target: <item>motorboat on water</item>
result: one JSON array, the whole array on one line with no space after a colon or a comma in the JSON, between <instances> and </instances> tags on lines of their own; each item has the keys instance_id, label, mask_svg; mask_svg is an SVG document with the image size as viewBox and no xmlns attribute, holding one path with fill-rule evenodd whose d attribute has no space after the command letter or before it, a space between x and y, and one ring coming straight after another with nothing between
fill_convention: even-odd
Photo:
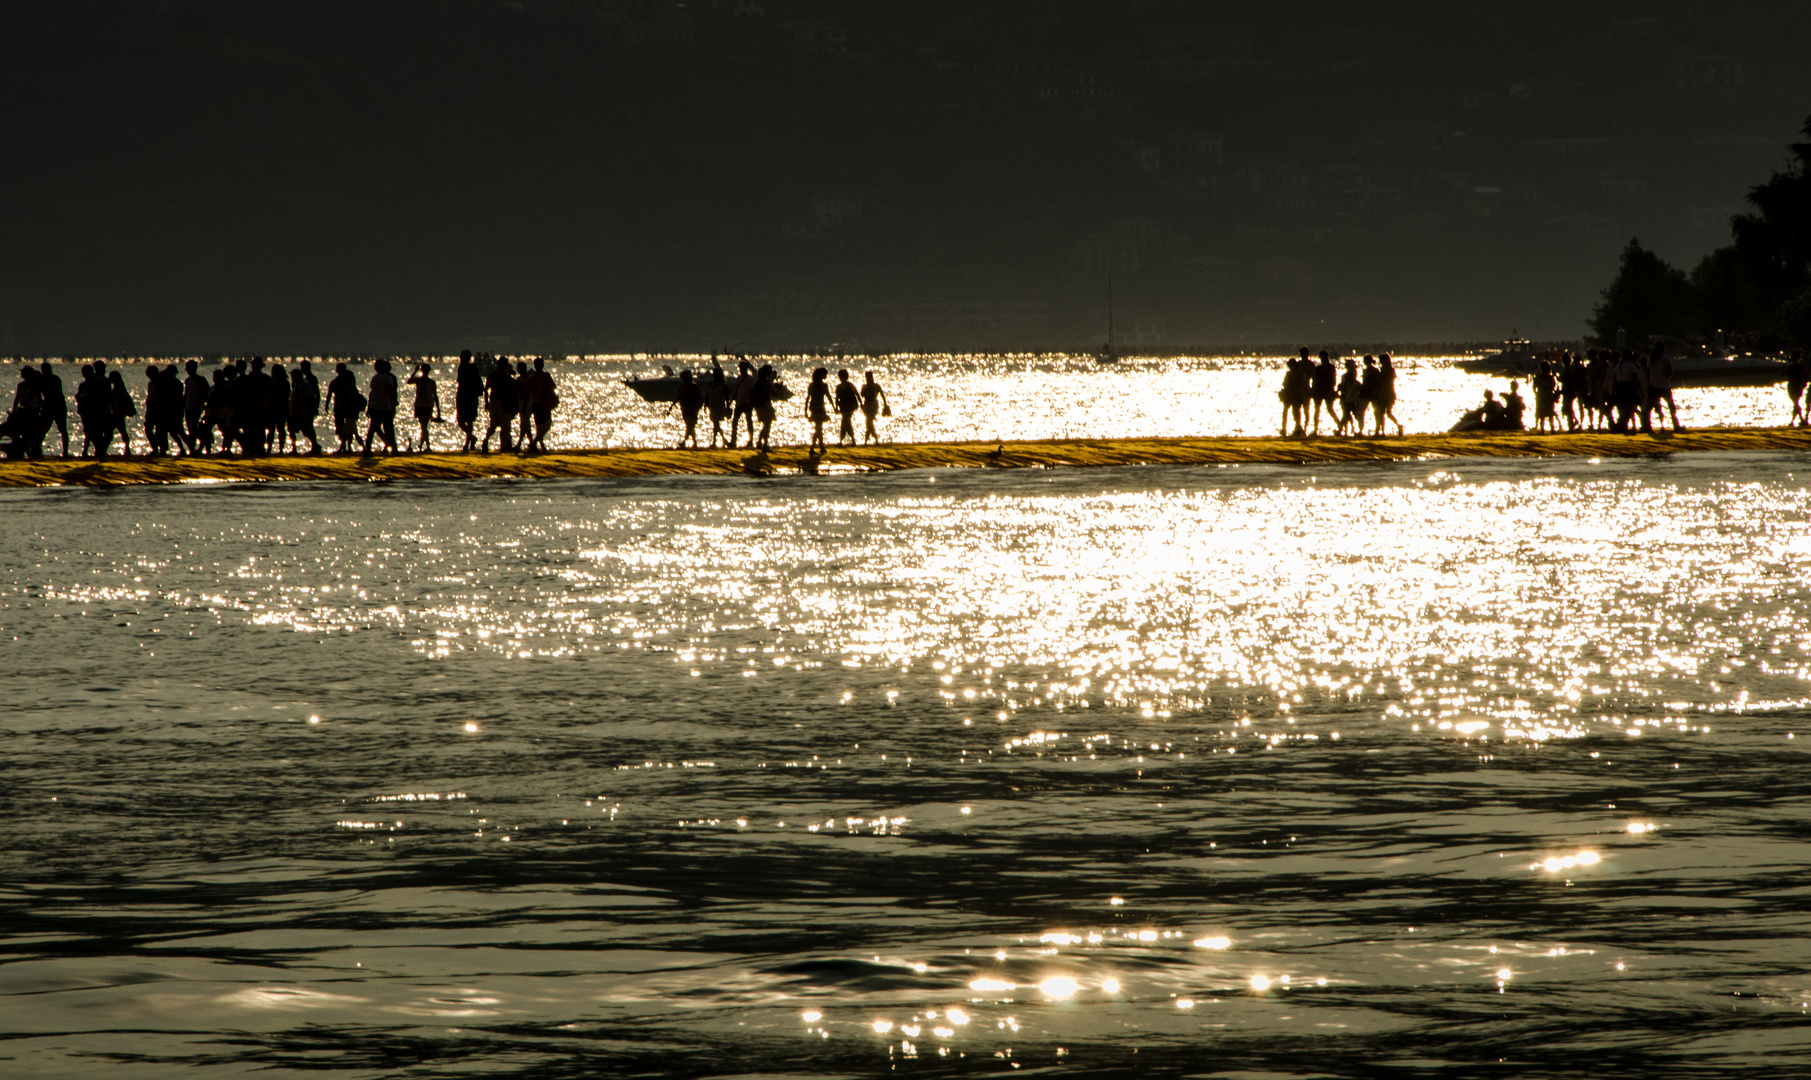
<instances>
[{"instance_id":1,"label":"motorboat on water","mask_svg":"<svg viewBox=\"0 0 1811 1080\"><path fill-rule=\"evenodd\" d=\"M679 399L680 378L677 374L624 378L620 382L644 400L651 403L666 404L676 403ZM776 379L772 387L772 401L789 401L793 395L792 390ZM709 388L709 373L694 372L694 380L701 389ZM728 385L733 388L735 379L730 379Z\"/></svg>"}]
</instances>

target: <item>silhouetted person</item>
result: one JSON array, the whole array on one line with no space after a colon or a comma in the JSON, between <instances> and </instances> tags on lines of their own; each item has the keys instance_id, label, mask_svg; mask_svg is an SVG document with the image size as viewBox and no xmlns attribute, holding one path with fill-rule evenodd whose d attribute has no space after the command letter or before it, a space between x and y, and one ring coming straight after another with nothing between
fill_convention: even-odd
<instances>
[{"instance_id":1,"label":"silhouetted person","mask_svg":"<svg viewBox=\"0 0 1811 1080\"><path fill-rule=\"evenodd\" d=\"M390 454L397 451L394 423L400 402L400 387L388 361L379 358L374 364L375 372L369 381L366 407L368 422L363 442L363 452L369 456L374 436L379 437Z\"/></svg>"},{"instance_id":2,"label":"silhouetted person","mask_svg":"<svg viewBox=\"0 0 1811 1080\"><path fill-rule=\"evenodd\" d=\"M807 392L806 411L813 428L809 444L809 449L820 452L827 449L823 426L830 420L830 405L831 391L827 382L828 370L821 367L813 370Z\"/></svg>"},{"instance_id":3,"label":"silhouetted person","mask_svg":"<svg viewBox=\"0 0 1811 1080\"><path fill-rule=\"evenodd\" d=\"M108 374L110 398L115 429L121 440L122 446L121 456L131 457L130 443L129 420L138 414L138 410L120 372L116 369Z\"/></svg>"},{"instance_id":4,"label":"silhouetted person","mask_svg":"<svg viewBox=\"0 0 1811 1080\"><path fill-rule=\"evenodd\" d=\"M47 360L40 364L38 386L43 403L43 414L46 421L57 429L61 438L61 455L66 459L69 455L68 404L62 382L53 369L51 362Z\"/></svg>"},{"instance_id":5,"label":"silhouetted person","mask_svg":"<svg viewBox=\"0 0 1811 1080\"><path fill-rule=\"evenodd\" d=\"M309 455L321 454L315 422L321 408L321 392L318 380L314 374L309 360L304 359L299 363L291 380L288 420L291 452L300 453L298 437L305 435L310 444Z\"/></svg>"},{"instance_id":6,"label":"silhouetted person","mask_svg":"<svg viewBox=\"0 0 1811 1080\"><path fill-rule=\"evenodd\" d=\"M1337 385L1337 367L1326 350L1319 353L1319 363L1313 367L1310 373L1310 394L1313 415L1312 428L1314 434L1318 436L1323 408L1329 421L1334 421L1334 407ZM1343 415L1336 430L1343 430L1345 424Z\"/></svg>"},{"instance_id":7,"label":"silhouetted person","mask_svg":"<svg viewBox=\"0 0 1811 1080\"><path fill-rule=\"evenodd\" d=\"M230 389L232 369L224 365L215 369L202 414L203 433L202 438L212 452L215 431L220 435L219 453L231 452L231 425L232 399Z\"/></svg>"},{"instance_id":8,"label":"silhouetted person","mask_svg":"<svg viewBox=\"0 0 1811 1080\"><path fill-rule=\"evenodd\" d=\"M1666 404L1674 432L1681 430L1672 391L1673 363L1662 345L1657 343L1654 347L1647 369L1648 392L1646 405L1647 409L1657 412L1662 401Z\"/></svg>"},{"instance_id":9,"label":"silhouetted person","mask_svg":"<svg viewBox=\"0 0 1811 1080\"><path fill-rule=\"evenodd\" d=\"M1615 412L1611 425L1612 432L1625 434L1629 433L1629 424L1645 400L1646 393L1645 376L1631 352L1624 350L1612 370L1612 393L1611 398Z\"/></svg>"},{"instance_id":10,"label":"silhouetted person","mask_svg":"<svg viewBox=\"0 0 1811 1080\"><path fill-rule=\"evenodd\" d=\"M705 394L702 388L695 382L692 371L688 368L682 371L679 377L680 383L677 394L677 403L684 425L684 429L677 448L684 449L689 439L693 449L697 449L697 425L700 411L703 406Z\"/></svg>"},{"instance_id":11,"label":"silhouetted person","mask_svg":"<svg viewBox=\"0 0 1811 1080\"><path fill-rule=\"evenodd\" d=\"M723 439L722 425L725 418L729 415L731 402L731 393L726 374L714 356L712 362L712 371L705 390L705 405L708 410L713 427L710 445L714 450Z\"/></svg>"},{"instance_id":12,"label":"silhouetted person","mask_svg":"<svg viewBox=\"0 0 1811 1080\"><path fill-rule=\"evenodd\" d=\"M1518 382L1511 379L1508 390L1502 401L1501 429L1506 430L1524 430L1526 405L1524 398L1518 392Z\"/></svg>"},{"instance_id":13,"label":"silhouetted person","mask_svg":"<svg viewBox=\"0 0 1811 1080\"><path fill-rule=\"evenodd\" d=\"M1307 405L1310 399L1312 374L1314 365L1306 348L1301 348L1299 359L1286 360L1283 382L1278 394L1283 407L1283 421L1280 435L1287 437L1290 433L1290 423L1294 420L1294 435L1301 438L1306 432Z\"/></svg>"},{"instance_id":14,"label":"silhouetted person","mask_svg":"<svg viewBox=\"0 0 1811 1080\"><path fill-rule=\"evenodd\" d=\"M533 408L531 379L527 362L517 361L515 369L515 378L517 390L517 412L518 434L516 445L518 452L526 452L533 449L532 432L532 416ZM669 367L668 374L672 374Z\"/></svg>"},{"instance_id":15,"label":"silhouetted person","mask_svg":"<svg viewBox=\"0 0 1811 1080\"><path fill-rule=\"evenodd\" d=\"M430 451L430 425L443 419L436 381L432 378L430 365L424 362L419 364L416 371L410 376L408 383L414 390L412 412L418 428L418 445L420 451ZM411 450L416 449L416 443L411 441Z\"/></svg>"},{"instance_id":16,"label":"silhouetted person","mask_svg":"<svg viewBox=\"0 0 1811 1080\"><path fill-rule=\"evenodd\" d=\"M488 454L490 438L493 433L499 434L499 449L503 452L512 452L511 431L518 406L517 389L508 357L498 358L486 387L487 430L480 444L480 451Z\"/></svg>"},{"instance_id":17,"label":"silhouetted person","mask_svg":"<svg viewBox=\"0 0 1811 1080\"><path fill-rule=\"evenodd\" d=\"M464 435L462 452L471 452L476 448L477 436L474 427L484 395L482 374L469 351L462 351L455 374L455 423Z\"/></svg>"},{"instance_id":18,"label":"silhouetted person","mask_svg":"<svg viewBox=\"0 0 1811 1080\"><path fill-rule=\"evenodd\" d=\"M21 368L19 381L15 388L11 410L0 421L0 433L4 433L10 440L6 453L11 458L42 458L42 442L49 427L44 411L39 370L26 362Z\"/></svg>"},{"instance_id":19,"label":"silhouetted person","mask_svg":"<svg viewBox=\"0 0 1811 1080\"><path fill-rule=\"evenodd\" d=\"M1348 358L1344 363L1344 370L1336 387L1341 410L1337 423L1336 433L1343 433L1350 427L1354 434L1362 435L1365 410L1363 384L1358 372L1356 359Z\"/></svg>"},{"instance_id":20,"label":"silhouetted person","mask_svg":"<svg viewBox=\"0 0 1811 1080\"><path fill-rule=\"evenodd\" d=\"M280 363L272 363L270 367L270 389L267 397L265 418L266 426L265 446L273 452L279 452L286 448L294 450L290 439L289 424L290 401L294 391L289 374Z\"/></svg>"},{"instance_id":21,"label":"silhouetted person","mask_svg":"<svg viewBox=\"0 0 1811 1080\"><path fill-rule=\"evenodd\" d=\"M183 416L186 439L192 453L202 452L212 445L201 420L208 394L207 380L198 373L198 361L190 360L183 365L186 374L182 382L183 392Z\"/></svg>"},{"instance_id":22,"label":"silhouetted person","mask_svg":"<svg viewBox=\"0 0 1811 1080\"><path fill-rule=\"evenodd\" d=\"M759 435L752 444L755 449L765 451L769 449L770 428L776 416L773 403L773 390L776 374L771 364L764 364L759 370L749 396L749 414L760 421Z\"/></svg>"},{"instance_id":23,"label":"silhouetted person","mask_svg":"<svg viewBox=\"0 0 1811 1080\"><path fill-rule=\"evenodd\" d=\"M1609 426L1615 388L1615 382L1609 350L1594 350L1589 350L1585 384L1585 406L1590 419L1589 427L1593 430L1601 430Z\"/></svg>"},{"instance_id":24,"label":"silhouetted person","mask_svg":"<svg viewBox=\"0 0 1811 1080\"><path fill-rule=\"evenodd\" d=\"M357 442L357 422L365 407L365 398L358 388L356 380L345 363L336 363L336 372L327 389L327 401L334 419L338 453L350 453Z\"/></svg>"},{"instance_id":25,"label":"silhouetted person","mask_svg":"<svg viewBox=\"0 0 1811 1080\"><path fill-rule=\"evenodd\" d=\"M840 369L837 374L837 383L834 389L835 409L840 419L838 441L840 445L856 445L857 437L854 429L853 418L860 408L860 392L852 381L848 369Z\"/></svg>"},{"instance_id":26,"label":"silhouetted person","mask_svg":"<svg viewBox=\"0 0 1811 1080\"><path fill-rule=\"evenodd\" d=\"M111 392L104 374L104 365L98 361L81 367L81 379L75 391L76 412L83 429L82 457L87 457L91 446L97 459L103 457L111 442L113 426Z\"/></svg>"},{"instance_id":27,"label":"silhouetted person","mask_svg":"<svg viewBox=\"0 0 1811 1080\"><path fill-rule=\"evenodd\" d=\"M1581 358L1568 352L1563 355L1558 375L1560 392L1561 412L1569 432L1576 432L1582 423L1579 406L1583 395L1585 379L1585 370Z\"/></svg>"},{"instance_id":28,"label":"silhouetted person","mask_svg":"<svg viewBox=\"0 0 1811 1080\"><path fill-rule=\"evenodd\" d=\"M753 367L746 359L738 359L738 376L731 390L732 411L728 447L733 448L737 445L739 434L739 423L746 418L748 426L749 446L753 446L755 441L754 420L751 403L751 397L756 379Z\"/></svg>"},{"instance_id":29,"label":"silhouetted person","mask_svg":"<svg viewBox=\"0 0 1811 1080\"><path fill-rule=\"evenodd\" d=\"M526 381L526 406L533 419L533 434L529 449L545 452L545 437L551 426L554 411L559 403L556 385L551 373L545 370L544 358L537 357L534 361L533 371L528 374Z\"/></svg>"},{"instance_id":30,"label":"silhouetted person","mask_svg":"<svg viewBox=\"0 0 1811 1080\"><path fill-rule=\"evenodd\" d=\"M1397 373L1389 354L1380 354L1379 363L1378 391L1369 398L1375 417L1377 435L1383 435L1385 418L1396 424L1398 437L1403 434L1403 428L1393 411L1397 398Z\"/></svg>"},{"instance_id":31,"label":"silhouetted person","mask_svg":"<svg viewBox=\"0 0 1811 1080\"><path fill-rule=\"evenodd\" d=\"M864 444L878 442L876 419L884 413L890 416L891 412L884 390L876 380L872 371L867 371L860 391L861 397L861 407L865 420Z\"/></svg>"},{"instance_id":32,"label":"silhouetted person","mask_svg":"<svg viewBox=\"0 0 1811 1080\"><path fill-rule=\"evenodd\" d=\"M270 426L270 401L273 381L265 369L264 357L253 357L246 372L237 380L234 407L234 426L244 453L249 456L257 456L266 453L266 440Z\"/></svg>"},{"instance_id":33,"label":"silhouetted person","mask_svg":"<svg viewBox=\"0 0 1811 1080\"><path fill-rule=\"evenodd\" d=\"M1558 433L1558 419L1555 405L1558 392L1558 380L1551 362L1541 359L1532 382L1535 398L1535 409L1536 415L1535 432Z\"/></svg>"},{"instance_id":34,"label":"silhouetted person","mask_svg":"<svg viewBox=\"0 0 1811 1080\"><path fill-rule=\"evenodd\" d=\"M1786 374L1786 386L1792 406L1791 416L1787 426L1811 426L1811 397L1806 396L1807 384L1811 382L1811 371L1802 349L1794 351L1788 363Z\"/></svg>"}]
</instances>

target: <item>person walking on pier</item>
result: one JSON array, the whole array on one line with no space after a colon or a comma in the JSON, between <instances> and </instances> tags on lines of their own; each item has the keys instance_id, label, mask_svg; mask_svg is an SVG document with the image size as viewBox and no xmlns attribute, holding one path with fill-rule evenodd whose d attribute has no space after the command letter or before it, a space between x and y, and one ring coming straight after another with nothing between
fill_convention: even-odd
<instances>
[{"instance_id":1,"label":"person walking on pier","mask_svg":"<svg viewBox=\"0 0 1811 1080\"><path fill-rule=\"evenodd\" d=\"M1792 407L1791 415L1787 426L1811 426L1811 396L1806 396L1807 384L1811 382L1811 367L1807 363L1804 351L1800 349L1793 352L1786 370L1786 387Z\"/></svg>"},{"instance_id":2,"label":"person walking on pier","mask_svg":"<svg viewBox=\"0 0 1811 1080\"><path fill-rule=\"evenodd\" d=\"M864 445L880 441L876 425L876 418L880 416L891 416L891 410L883 388L877 381L872 371L867 371L860 391L862 400L861 406L865 421Z\"/></svg>"},{"instance_id":3,"label":"person walking on pier","mask_svg":"<svg viewBox=\"0 0 1811 1080\"><path fill-rule=\"evenodd\" d=\"M1630 352L1624 351L1609 370L1611 391L1609 397L1614 409L1614 415L1610 423L1610 431L1619 434L1629 434L1629 423L1636 415L1645 399L1646 389L1643 373Z\"/></svg>"},{"instance_id":4,"label":"person walking on pier","mask_svg":"<svg viewBox=\"0 0 1811 1080\"><path fill-rule=\"evenodd\" d=\"M1554 372L1552 363L1547 360L1541 360L1533 380L1536 418L1534 430L1538 433L1558 433L1558 423L1555 401L1558 388L1558 380Z\"/></svg>"},{"instance_id":5,"label":"person walking on pier","mask_svg":"<svg viewBox=\"0 0 1811 1080\"><path fill-rule=\"evenodd\" d=\"M731 393L726 375L717 357L713 354L711 374L704 388L704 406L708 411L712 425L710 448L716 449L723 440L722 423L729 414Z\"/></svg>"},{"instance_id":6,"label":"person walking on pier","mask_svg":"<svg viewBox=\"0 0 1811 1080\"><path fill-rule=\"evenodd\" d=\"M1385 353L1379 356L1379 374L1377 392L1371 395L1369 399L1375 418L1375 434L1383 436L1385 419L1396 424L1398 437L1403 435L1403 427L1393 411L1397 398L1397 372L1389 354Z\"/></svg>"},{"instance_id":7,"label":"person walking on pier","mask_svg":"<svg viewBox=\"0 0 1811 1080\"><path fill-rule=\"evenodd\" d=\"M1656 343L1652 351L1647 368L1647 395L1644 407L1644 431L1651 431L1651 422L1646 414L1651 411L1657 413L1663 401L1667 407L1673 429L1676 433L1681 430L1671 386L1674 372L1673 363L1662 344Z\"/></svg>"},{"instance_id":8,"label":"person walking on pier","mask_svg":"<svg viewBox=\"0 0 1811 1080\"><path fill-rule=\"evenodd\" d=\"M512 374L508 357L501 357L497 361L486 387L487 430L480 444L480 451L488 454L491 434L499 434L499 448L501 452L512 452L511 432L518 405L518 388Z\"/></svg>"},{"instance_id":9,"label":"person walking on pier","mask_svg":"<svg viewBox=\"0 0 1811 1080\"><path fill-rule=\"evenodd\" d=\"M291 393L287 420L292 453L300 453L298 437L305 435L310 443L309 455L321 454L315 422L320 410L321 394L318 379L314 374L309 360L303 359L298 365L291 382Z\"/></svg>"},{"instance_id":10,"label":"person walking on pier","mask_svg":"<svg viewBox=\"0 0 1811 1080\"><path fill-rule=\"evenodd\" d=\"M860 393L851 380L850 374L846 368L838 371L838 384L835 390L836 409L840 417L839 438L839 445L856 445L857 439L853 424L853 417L860 408Z\"/></svg>"},{"instance_id":11,"label":"person walking on pier","mask_svg":"<svg viewBox=\"0 0 1811 1080\"><path fill-rule=\"evenodd\" d=\"M754 419L751 407L751 397L756 380L753 366L744 358L738 358L738 376L732 388L731 395L732 412L730 422L729 448L735 448L738 442L740 422L746 417L749 436L749 444L752 448L755 442Z\"/></svg>"},{"instance_id":12,"label":"person walking on pier","mask_svg":"<svg viewBox=\"0 0 1811 1080\"><path fill-rule=\"evenodd\" d=\"M1327 351L1319 353L1319 363L1312 368L1309 380L1311 405L1313 414L1312 433L1319 436L1323 407L1329 422L1336 422L1336 433L1344 428L1344 420L1335 421L1334 403L1337 397L1338 369ZM1348 360L1348 369L1352 363Z\"/></svg>"},{"instance_id":13,"label":"person walking on pier","mask_svg":"<svg viewBox=\"0 0 1811 1080\"><path fill-rule=\"evenodd\" d=\"M559 403L557 388L550 372L546 372L544 358L538 357L533 361L533 371L528 375L525 406L532 413L533 431L530 449L545 453L545 437L551 427L553 412Z\"/></svg>"},{"instance_id":14,"label":"person walking on pier","mask_svg":"<svg viewBox=\"0 0 1811 1080\"><path fill-rule=\"evenodd\" d=\"M369 456L374 435L381 439L390 454L396 454L397 448L394 421L400 402L400 386L387 360L379 359L374 362L375 371L369 382L367 406L368 423L362 446L363 453Z\"/></svg>"},{"instance_id":15,"label":"person walking on pier","mask_svg":"<svg viewBox=\"0 0 1811 1080\"><path fill-rule=\"evenodd\" d=\"M69 455L69 408L62 382L53 369L51 362L47 360L41 363L39 369L38 387L42 402L42 409L45 420L59 432L61 443L61 455L66 459Z\"/></svg>"},{"instance_id":16,"label":"person walking on pier","mask_svg":"<svg viewBox=\"0 0 1811 1080\"><path fill-rule=\"evenodd\" d=\"M699 415L705 399L705 390L696 383L692 372L688 367L679 374L680 383L677 394L677 403L684 426L683 432L677 449L684 449L689 441L694 450L698 449L697 430ZM714 449L715 440L713 436L712 445Z\"/></svg>"},{"instance_id":17,"label":"person walking on pier","mask_svg":"<svg viewBox=\"0 0 1811 1080\"><path fill-rule=\"evenodd\" d=\"M758 438L751 433L751 448L764 452L770 448L770 430L776 415L773 403L773 389L777 375L771 364L763 364L757 373L749 395L749 413L752 425L755 419L759 419L760 425Z\"/></svg>"},{"instance_id":18,"label":"person walking on pier","mask_svg":"<svg viewBox=\"0 0 1811 1080\"><path fill-rule=\"evenodd\" d=\"M830 417L830 388L827 382L828 369L820 367L813 371L807 394L806 413L813 426L809 447L813 451L821 453L827 449L825 441L824 428Z\"/></svg>"},{"instance_id":19,"label":"person walking on pier","mask_svg":"<svg viewBox=\"0 0 1811 1080\"><path fill-rule=\"evenodd\" d=\"M111 396L106 384L102 361L82 365L81 376L74 394L76 412L83 428L83 440L80 456L87 458L92 445L95 458L103 458L111 441L112 417Z\"/></svg>"},{"instance_id":20,"label":"person walking on pier","mask_svg":"<svg viewBox=\"0 0 1811 1080\"><path fill-rule=\"evenodd\" d=\"M1302 347L1299 359L1288 359L1282 385L1278 395L1283 407L1283 419L1280 436L1289 437L1291 420L1295 421L1295 437L1303 437L1306 430L1306 408L1311 392L1311 381L1314 363L1310 358L1308 349Z\"/></svg>"},{"instance_id":21,"label":"person walking on pier","mask_svg":"<svg viewBox=\"0 0 1811 1080\"><path fill-rule=\"evenodd\" d=\"M430 434L430 425L435 422L442 422L441 402L438 394L437 381L432 378L430 364L424 362L419 364L408 380L408 384L414 388L412 413L417 425L417 431L410 441L410 450L424 452L431 451Z\"/></svg>"},{"instance_id":22,"label":"person walking on pier","mask_svg":"<svg viewBox=\"0 0 1811 1080\"><path fill-rule=\"evenodd\" d=\"M131 457L129 423L129 418L138 415L138 410L119 370L108 373L108 389L115 431L120 437L122 449L122 456Z\"/></svg>"},{"instance_id":23,"label":"person walking on pier","mask_svg":"<svg viewBox=\"0 0 1811 1080\"><path fill-rule=\"evenodd\" d=\"M211 439L201 418L208 394L208 384L206 378L198 374L198 361L190 360L184 364L185 376L183 380L183 416L188 445L194 453L204 453L211 448Z\"/></svg>"},{"instance_id":24,"label":"person walking on pier","mask_svg":"<svg viewBox=\"0 0 1811 1080\"><path fill-rule=\"evenodd\" d=\"M336 374L328 384L327 397L335 423L335 432L338 442L337 452L342 454L351 452L357 440L357 420L364 412L366 401L347 365L342 362L336 364Z\"/></svg>"}]
</instances>

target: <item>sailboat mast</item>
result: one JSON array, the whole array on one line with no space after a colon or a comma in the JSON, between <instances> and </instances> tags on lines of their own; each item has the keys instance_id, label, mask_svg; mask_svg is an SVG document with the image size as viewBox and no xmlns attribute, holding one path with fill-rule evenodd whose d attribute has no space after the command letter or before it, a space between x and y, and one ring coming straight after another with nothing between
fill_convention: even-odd
<instances>
[{"instance_id":1,"label":"sailboat mast","mask_svg":"<svg viewBox=\"0 0 1811 1080\"><path fill-rule=\"evenodd\" d=\"M1113 276L1111 270L1109 269L1107 284L1108 348L1110 353L1114 345Z\"/></svg>"}]
</instances>

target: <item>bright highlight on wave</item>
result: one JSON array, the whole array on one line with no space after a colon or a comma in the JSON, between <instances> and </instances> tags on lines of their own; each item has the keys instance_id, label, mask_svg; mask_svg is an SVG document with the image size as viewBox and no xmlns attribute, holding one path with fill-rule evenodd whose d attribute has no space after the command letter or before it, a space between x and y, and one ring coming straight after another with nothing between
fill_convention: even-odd
<instances>
[{"instance_id":1,"label":"bright highlight on wave","mask_svg":"<svg viewBox=\"0 0 1811 1080\"><path fill-rule=\"evenodd\" d=\"M1066 999L1072 997L1080 987L1073 979L1061 976L1046 979L1038 984L1038 989L1046 996L1055 999Z\"/></svg>"},{"instance_id":2,"label":"bright highlight on wave","mask_svg":"<svg viewBox=\"0 0 1811 1080\"><path fill-rule=\"evenodd\" d=\"M1016 984L1012 982L986 978L979 978L968 983L969 989L980 992L989 992L1008 991L1016 989Z\"/></svg>"},{"instance_id":3,"label":"bright highlight on wave","mask_svg":"<svg viewBox=\"0 0 1811 1080\"><path fill-rule=\"evenodd\" d=\"M1557 873L1579 866L1593 866L1602 860L1598 852L1586 850L1573 855L1549 857L1542 861L1530 864L1530 869L1543 870L1549 873Z\"/></svg>"},{"instance_id":4,"label":"bright highlight on wave","mask_svg":"<svg viewBox=\"0 0 1811 1080\"><path fill-rule=\"evenodd\" d=\"M1249 984L1252 990L1260 992L1267 991L1271 986L1271 981L1267 976L1261 975L1255 975L1249 978Z\"/></svg>"},{"instance_id":5,"label":"bright highlight on wave","mask_svg":"<svg viewBox=\"0 0 1811 1080\"><path fill-rule=\"evenodd\" d=\"M1225 936L1208 936L1194 941L1193 945L1199 948L1215 950L1224 950L1229 948L1231 944L1230 938Z\"/></svg>"}]
</instances>

